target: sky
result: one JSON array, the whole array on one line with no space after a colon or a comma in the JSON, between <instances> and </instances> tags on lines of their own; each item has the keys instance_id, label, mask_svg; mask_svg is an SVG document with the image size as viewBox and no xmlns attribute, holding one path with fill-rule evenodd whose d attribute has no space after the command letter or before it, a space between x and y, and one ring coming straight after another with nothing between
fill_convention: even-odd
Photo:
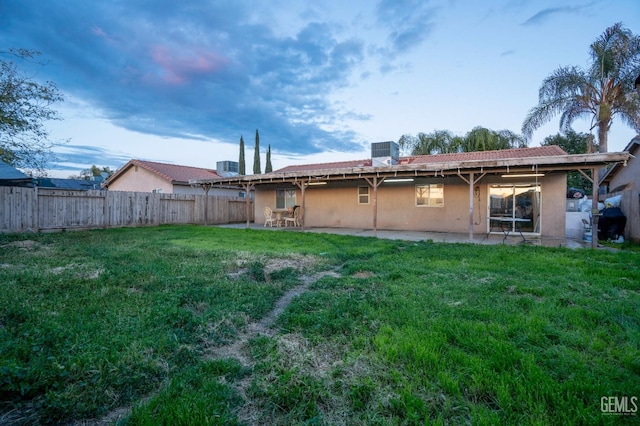
<instances>
[{"instance_id":1,"label":"sky","mask_svg":"<svg viewBox=\"0 0 640 426\"><path fill-rule=\"evenodd\" d=\"M253 170L255 134L259 129L262 171L266 163L266 149L270 145L274 170L290 165L369 158L371 142L396 141L404 134L448 130L462 137L475 126L519 132L527 112L537 104L541 81L557 68L572 65L587 67L590 45L608 27L620 21L635 34L640 34L640 0L378 0L322 0L315 2L285 0L0 0L0 51L19 47L40 51L40 64L26 64L35 81L53 81L66 99L55 107L63 120L46 122L51 140L61 143L47 173L53 177L66 177L94 165L116 169L132 158L215 169L217 161L238 161L240 136L244 138L247 173ZM636 134L622 122L614 119L609 138L609 152L621 151ZM534 133L528 146L538 146L545 137L559 133L557 117ZM589 133L589 121L577 121L572 128Z\"/></svg>"}]
</instances>

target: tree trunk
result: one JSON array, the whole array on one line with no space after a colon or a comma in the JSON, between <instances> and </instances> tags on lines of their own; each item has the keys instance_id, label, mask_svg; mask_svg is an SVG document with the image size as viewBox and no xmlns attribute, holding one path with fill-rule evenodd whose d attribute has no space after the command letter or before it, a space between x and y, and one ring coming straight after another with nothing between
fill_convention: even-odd
<instances>
[{"instance_id":1,"label":"tree trunk","mask_svg":"<svg viewBox=\"0 0 640 426\"><path fill-rule=\"evenodd\" d=\"M608 152L608 129L609 125L608 121L600 121L598 125L598 139L599 147L598 151L601 153L605 153Z\"/></svg>"}]
</instances>

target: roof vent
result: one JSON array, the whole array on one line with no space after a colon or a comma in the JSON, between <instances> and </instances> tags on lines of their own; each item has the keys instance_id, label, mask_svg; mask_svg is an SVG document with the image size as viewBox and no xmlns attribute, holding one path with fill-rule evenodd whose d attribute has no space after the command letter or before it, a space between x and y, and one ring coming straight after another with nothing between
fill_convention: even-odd
<instances>
[{"instance_id":1,"label":"roof vent","mask_svg":"<svg viewBox=\"0 0 640 426\"><path fill-rule=\"evenodd\" d=\"M392 141L385 142L376 142L371 144L371 150L372 166L377 167L394 165L398 164L399 156L399 148L398 144Z\"/></svg>"},{"instance_id":2,"label":"roof vent","mask_svg":"<svg viewBox=\"0 0 640 426\"><path fill-rule=\"evenodd\" d=\"M239 163L232 161L218 161L217 163L216 172L221 176L225 177L237 175L239 174Z\"/></svg>"}]
</instances>

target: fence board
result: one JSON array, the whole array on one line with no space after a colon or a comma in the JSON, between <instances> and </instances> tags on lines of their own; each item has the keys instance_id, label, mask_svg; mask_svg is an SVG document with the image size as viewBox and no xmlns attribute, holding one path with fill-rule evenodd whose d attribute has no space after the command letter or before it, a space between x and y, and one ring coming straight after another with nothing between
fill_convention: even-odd
<instances>
[{"instance_id":1,"label":"fence board","mask_svg":"<svg viewBox=\"0 0 640 426\"><path fill-rule=\"evenodd\" d=\"M69 191L54 189L10 187L0 187L0 232L18 232L30 229L50 230L59 229L78 229L132 226L151 226L163 224L220 224L246 221L243 198L184 194L168 194L93 190L89 191ZM205 202L207 210L205 219ZM253 217L253 206L250 210Z\"/></svg>"}]
</instances>

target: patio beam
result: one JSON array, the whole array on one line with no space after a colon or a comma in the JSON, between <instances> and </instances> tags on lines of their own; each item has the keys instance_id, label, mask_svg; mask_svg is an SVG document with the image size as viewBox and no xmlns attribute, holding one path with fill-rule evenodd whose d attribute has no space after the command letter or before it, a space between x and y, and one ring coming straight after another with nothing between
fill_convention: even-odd
<instances>
[{"instance_id":1,"label":"patio beam","mask_svg":"<svg viewBox=\"0 0 640 426\"><path fill-rule=\"evenodd\" d=\"M487 172L499 174L509 172L514 173L523 172L528 168L536 166L539 172L565 171L587 169L594 167L602 167L610 164L626 162L630 157L630 153L601 153L597 154L582 154L548 157L535 157L508 159L462 161L416 164L404 164L391 166L377 167L368 166L343 168L310 170L295 172L274 173L259 175L251 175L222 178L189 180L191 184L200 184L204 182L210 182L220 185L241 185L246 182L257 184L274 183L276 179L282 182L294 182L301 179L307 180L320 179L327 182L389 176L400 177L404 176L411 177L436 171L443 175L455 175L459 173L482 173Z\"/></svg>"},{"instance_id":2,"label":"patio beam","mask_svg":"<svg viewBox=\"0 0 640 426\"><path fill-rule=\"evenodd\" d=\"M594 182L594 178L593 178L584 172L583 170L579 169L578 168L578 172L580 172L587 180L593 184Z\"/></svg>"}]
</instances>

